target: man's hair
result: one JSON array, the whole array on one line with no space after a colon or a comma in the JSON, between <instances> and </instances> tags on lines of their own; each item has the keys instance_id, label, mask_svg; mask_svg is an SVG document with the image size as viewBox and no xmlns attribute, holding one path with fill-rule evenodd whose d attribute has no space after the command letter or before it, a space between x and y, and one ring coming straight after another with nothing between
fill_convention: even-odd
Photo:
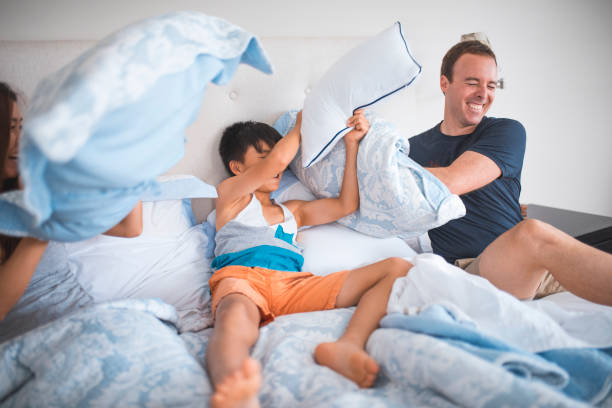
<instances>
[{"instance_id":1,"label":"man's hair","mask_svg":"<svg viewBox=\"0 0 612 408\"><path fill-rule=\"evenodd\" d=\"M230 162L234 160L242 162L245 154L249 147L253 146L257 152L262 153L263 149L262 142L266 143L271 149L282 137L277 130L267 124L253 121L247 121L245 122L237 122L225 129L222 136L219 147L219 152L224 165L230 175L234 175L230 167Z\"/></svg>"},{"instance_id":2,"label":"man's hair","mask_svg":"<svg viewBox=\"0 0 612 408\"><path fill-rule=\"evenodd\" d=\"M487 56L491 57L497 63L495 54L489 46L477 40L469 40L460 42L453 46L446 54L443 58L441 68L441 75L444 75L452 83L453 69L455 64L460 57L465 54L471 54Z\"/></svg>"}]
</instances>

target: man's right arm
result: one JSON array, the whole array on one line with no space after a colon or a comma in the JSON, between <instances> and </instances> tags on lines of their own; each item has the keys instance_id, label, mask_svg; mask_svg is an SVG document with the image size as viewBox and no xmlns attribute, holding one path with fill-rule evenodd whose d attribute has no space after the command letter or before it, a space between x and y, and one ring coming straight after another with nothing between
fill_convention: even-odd
<instances>
[{"instance_id":1,"label":"man's right arm","mask_svg":"<svg viewBox=\"0 0 612 408\"><path fill-rule=\"evenodd\" d=\"M466 151L457 158L450 166L445 167L425 168L446 185L452 194L462 195L478 189L490 183L501 176L502 172L495 162L486 156L482 154L472 151Z\"/></svg>"},{"instance_id":2,"label":"man's right arm","mask_svg":"<svg viewBox=\"0 0 612 408\"><path fill-rule=\"evenodd\" d=\"M524 127L517 121L509 119L497 119L483 130L483 134L476 143L458 157L448 167L426 168L444 183L453 194L462 195L483 187L501 177L519 177L521 170L524 156L526 140L526 133Z\"/></svg>"}]
</instances>

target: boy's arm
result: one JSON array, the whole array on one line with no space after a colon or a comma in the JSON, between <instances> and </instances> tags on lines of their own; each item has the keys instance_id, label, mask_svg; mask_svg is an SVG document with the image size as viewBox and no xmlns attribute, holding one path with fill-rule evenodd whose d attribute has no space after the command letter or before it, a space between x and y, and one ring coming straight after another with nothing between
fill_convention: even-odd
<instances>
[{"instance_id":1,"label":"boy's arm","mask_svg":"<svg viewBox=\"0 0 612 408\"><path fill-rule=\"evenodd\" d=\"M284 203L294 214L298 227L320 225L335 221L355 211L359 208L359 194L357 172L357 156L360 140L365 136L369 129L369 123L365 117L362 110L356 110L354 114L347 122L347 126L354 128L344 136L346 155L346 159L343 179L340 193L338 197L334 198L328 198L310 201L291 201Z\"/></svg>"},{"instance_id":2,"label":"boy's arm","mask_svg":"<svg viewBox=\"0 0 612 408\"><path fill-rule=\"evenodd\" d=\"M287 134L287 135L277 142L270 152L258 163L238 175L229 178L220 183L217 187L217 191L218 197L216 206L218 215L220 207L230 205L243 197L252 193L268 181L286 169L297 153L300 144L301 136L300 132L301 124L301 112L299 112L296 119L296 124Z\"/></svg>"}]
</instances>

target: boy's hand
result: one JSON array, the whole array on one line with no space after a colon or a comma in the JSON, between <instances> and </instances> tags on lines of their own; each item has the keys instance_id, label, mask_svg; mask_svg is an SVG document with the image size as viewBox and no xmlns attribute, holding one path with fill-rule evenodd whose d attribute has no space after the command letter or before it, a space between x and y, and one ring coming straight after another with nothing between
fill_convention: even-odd
<instances>
[{"instance_id":1,"label":"boy's hand","mask_svg":"<svg viewBox=\"0 0 612 408\"><path fill-rule=\"evenodd\" d=\"M300 110L297 114L296 118L296 122L294 126L295 127L299 127L301 126L302 118L302 111Z\"/></svg>"},{"instance_id":2,"label":"boy's hand","mask_svg":"<svg viewBox=\"0 0 612 408\"><path fill-rule=\"evenodd\" d=\"M354 111L354 115L347 120L347 126L354 128L344 136L345 143L351 143L358 144L360 141L366 134L369 130L370 126L369 121L365 118L364 111L361 109Z\"/></svg>"},{"instance_id":3,"label":"boy's hand","mask_svg":"<svg viewBox=\"0 0 612 408\"><path fill-rule=\"evenodd\" d=\"M291 130L294 131L298 132L299 135L301 132L302 115L302 111L301 110L297 113L296 120L294 126Z\"/></svg>"}]
</instances>

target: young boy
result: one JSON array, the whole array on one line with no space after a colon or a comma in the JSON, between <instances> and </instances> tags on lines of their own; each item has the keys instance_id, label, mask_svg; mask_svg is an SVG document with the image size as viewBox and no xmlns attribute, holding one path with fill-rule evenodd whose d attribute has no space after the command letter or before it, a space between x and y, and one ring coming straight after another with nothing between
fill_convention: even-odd
<instances>
[{"instance_id":1,"label":"young boy","mask_svg":"<svg viewBox=\"0 0 612 408\"><path fill-rule=\"evenodd\" d=\"M245 122L234 124L224 131L219 150L225 165L232 176L219 184L216 206L216 246L213 264L215 272L209 282L212 294L212 310L215 322L206 353L207 367L215 392L211 398L211 407L245 406L258 407L257 395L261 382L260 365L248 354L258 337L260 325L270 323L277 315L358 306L345 332L336 342L319 344L313 353L317 362L332 369L363 387L371 387L380 367L365 351L366 341L386 311L387 302L394 280L406 274L413 265L400 258L392 258L364 267L319 277L300 270L304 259L294 241L298 227L324 224L335 221L357 210L359 202L356 162L359 143L370 127L362 111L356 111L346 124L353 129L345 135L346 163L341 191L338 197L307 201L289 201L282 205L271 201L270 193L277 190L282 173L297 153L300 142L301 112L297 117L295 127L283 138L271 127L263 123Z\"/></svg>"}]
</instances>

